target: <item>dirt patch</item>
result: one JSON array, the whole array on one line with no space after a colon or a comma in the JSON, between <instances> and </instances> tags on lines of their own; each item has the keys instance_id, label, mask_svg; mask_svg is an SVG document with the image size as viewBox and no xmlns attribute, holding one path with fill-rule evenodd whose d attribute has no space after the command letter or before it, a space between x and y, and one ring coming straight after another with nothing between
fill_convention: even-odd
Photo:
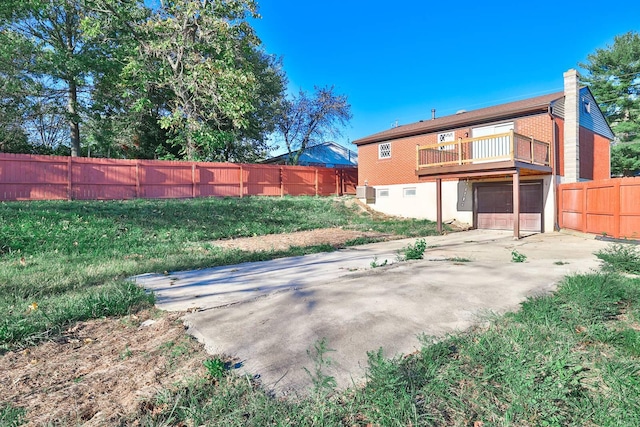
<instances>
[{"instance_id":1,"label":"dirt patch","mask_svg":"<svg viewBox=\"0 0 640 427\"><path fill-rule=\"evenodd\" d=\"M17 352L9 352L0 358L0 401L9 402L15 407L26 408L29 425L73 425L96 426L119 424L144 406L159 390L174 387L182 381L207 375L202 362L209 357L198 342L186 334L179 313L168 313L155 310L146 310L137 314L117 319L102 319L78 323L56 342L49 342Z\"/></svg>"},{"instance_id":2,"label":"dirt patch","mask_svg":"<svg viewBox=\"0 0 640 427\"><path fill-rule=\"evenodd\" d=\"M349 241L359 238L374 238L381 241L391 238L392 235L377 232L369 231L364 232L339 228L328 228L282 234L278 234L226 240L212 242L213 245L227 249L238 249L248 251L257 251L286 250L293 246L301 247L325 244L333 246L340 246Z\"/></svg>"}]
</instances>

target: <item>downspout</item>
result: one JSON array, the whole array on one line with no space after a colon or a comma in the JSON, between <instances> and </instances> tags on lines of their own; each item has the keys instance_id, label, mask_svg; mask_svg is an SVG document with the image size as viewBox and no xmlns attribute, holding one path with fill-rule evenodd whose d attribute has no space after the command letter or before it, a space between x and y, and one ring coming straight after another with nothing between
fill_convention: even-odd
<instances>
[{"instance_id":1,"label":"downspout","mask_svg":"<svg viewBox=\"0 0 640 427\"><path fill-rule=\"evenodd\" d=\"M552 150L549 152L552 153L551 165L552 171L552 182L554 193L554 208L553 212L554 222L554 231L559 231L560 229L558 219L559 196L558 191L558 180L556 175L557 151L557 126L555 118L552 113L551 104L549 104L548 109L548 113L552 122Z\"/></svg>"}]
</instances>

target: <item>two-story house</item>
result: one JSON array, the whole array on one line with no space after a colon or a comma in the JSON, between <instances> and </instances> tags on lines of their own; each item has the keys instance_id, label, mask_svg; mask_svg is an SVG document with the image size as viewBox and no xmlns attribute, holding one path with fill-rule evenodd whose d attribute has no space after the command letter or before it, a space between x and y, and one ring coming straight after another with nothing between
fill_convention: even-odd
<instances>
[{"instance_id":1,"label":"two-story house","mask_svg":"<svg viewBox=\"0 0 640 427\"><path fill-rule=\"evenodd\" d=\"M520 231L549 232L557 228L556 186L561 183L610 178L610 144L614 136L588 87L580 87L578 72L572 69L564 73L564 91L486 108L440 117L400 126L356 140L359 160L359 196L375 209L388 214L436 220L441 228L442 219L454 219L472 224L476 228L514 230L514 237L520 237Z\"/></svg>"}]
</instances>

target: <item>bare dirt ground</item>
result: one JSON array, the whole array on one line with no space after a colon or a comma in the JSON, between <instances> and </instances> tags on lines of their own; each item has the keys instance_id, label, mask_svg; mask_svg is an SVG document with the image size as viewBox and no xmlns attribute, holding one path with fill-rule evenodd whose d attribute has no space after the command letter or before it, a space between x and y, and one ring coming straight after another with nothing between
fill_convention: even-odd
<instances>
[{"instance_id":1,"label":"bare dirt ground","mask_svg":"<svg viewBox=\"0 0 640 427\"><path fill-rule=\"evenodd\" d=\"M283 234L234 239L217 241L212 243L217 246L227 249L238 249L248 251L253 251L286 250L293 246L303 247L308 246L326 244L333 246L341 246L346 242L357 238L366 237L375 238L381 240L391 237L391 235L371 231L366 232L342 229L343 228L329 228Z\"/></svg>"},{"instance_id":2,"label":"bare dirt ground","mask_svg":"<svg viewBox=\"0 0 640 427\"><path fill-rule=\"evenodd\" d=\"M152 397L162 389L169 389L183 382L206 376L203 362L210 357L199 343L186 333L180 317L185 313L170 313L157 310L146 310L129 316L80 322L66 332L60 339L0 356L0 402L8 402L14 407L25 408L29 426L52 425L79 425L92 426L115 425L129 421L138 410L153 411ZM339 246L350 240L360 237L377 237L383 239L391 236L375 233L332 228L318 230L238 239L215 242L218 246L255 251L324 244Z\"/></svg>"},{"instance_id":3,"label":"bare dirt ground","mask_svg":"<svg viewBox=\"0 0 640 427\"><path fill-rule=\"evenodd\" d=\"M208 356L197 342L186 334L178 313L168 313L155 310L146 310L137 314L117 319L102 319L78 323L56 342L49 342L17 352L10 352L0 358L0 402L10 402L15 407L27 409L28 425L77 425L96 426L117 424L141 408L161 389L173 387L177 383L186 379L206 375L203 362Z\"/></svg>"}]
</instances>

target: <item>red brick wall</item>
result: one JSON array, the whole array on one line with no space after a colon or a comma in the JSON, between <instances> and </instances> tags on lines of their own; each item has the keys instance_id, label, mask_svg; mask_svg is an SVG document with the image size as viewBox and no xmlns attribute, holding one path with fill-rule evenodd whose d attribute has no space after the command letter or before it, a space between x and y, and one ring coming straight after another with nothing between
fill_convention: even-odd
<instances>
[{"instance_id":1,"label":"red brick wall","mask_svg":"<svg viewBox=\"0 0 640 427\"><path fill-rule=\"evenodd\" d=\"M365 180L370 185L386 185L412 183L418 182L418 178L415 172L416 166L416 145L437 144L437 134L441 132L427 134L387 141L391 143L391 159L378 159L378 143L363 145L358 146L358 177L359 185L364 185ZM455 129L455 138L466 138L465 134L470 135L470 128Z\"/></svg>"},{"instance_id":2,"label":"red brick wall","mask_svg":"<svg viewBox=\"0 0 640 427\"><path fill-rule=\"evenodd\" d=\"M525 117L515 120L515 132L528 137L532 136L536 139L542 141L552 143L553 139L553 122L547 113Z\"/></svg>"},{"instance_id":3,"label":"red brick wall","mask_svg":"<svg viewBox=\"0 0 640 427\"><path fill-rule=\"evenodd\" d=\"M610 147L609 140L580 126L580 178L584 179L595 180L606 179L610 178Z\"/></svg>"},{"instance_id":4,"label":"red brick wall","mask_svg":"<svg viewBox=\"0 0 640 427\"><path fill-rule=\"evenodd\" d=\"M363 145L358 146L358 175L359 185L364 185L365 181L370 185L386 185L412 183L419 182L415 173L416 163L416 145L437 144L437 134L448 131L455 130L455 138L466 138L471 136L471 127L445 130L427 134L387 141L391 143L391 159L378 159L378 143ZM516 133L520 133L526 136L531 136L541 141L552 143L553 139L553 129L552 122L547 113L513 119ZM502 123L510 120L503 120L496 123Z\"/></svg>"},{"instance_id":5,"label":"red brick wall","mask_svg":"<svg viewBox=\"0 0 640 427\"><path fill-rule=\"evenodd\" d=\"M608 139L604 137L594 133L586 128L580 127L580 133L579 137L580 143L580 178L594 180L606 179L610 178L610 143ZM558 147L556 162L557 175L564 176L564 120L556 117L557 135L556 135Z\"/></svg>"},{"instance_id":6,"label":"red brick wall","mask_svg":"<svg viewBox=\"0 0 640 427\"><path fill-rule=\"evenodd\" d=\"M580 126L579 145L579 160L580 168L579 175L581 179L594 180L594 146L595 134L581 127Z\"/></svg>"},{"instance_id":7,"label":"red brick wall","mask_svg":"<svg viewBox=\"0 0 640 427\"><path fill-rule=\"evenodd\" d=\"M611 169L610 140L602 136L595 134L594 151L594 180L609 179L611 176Z\"/></svg>"}]
</instances>

